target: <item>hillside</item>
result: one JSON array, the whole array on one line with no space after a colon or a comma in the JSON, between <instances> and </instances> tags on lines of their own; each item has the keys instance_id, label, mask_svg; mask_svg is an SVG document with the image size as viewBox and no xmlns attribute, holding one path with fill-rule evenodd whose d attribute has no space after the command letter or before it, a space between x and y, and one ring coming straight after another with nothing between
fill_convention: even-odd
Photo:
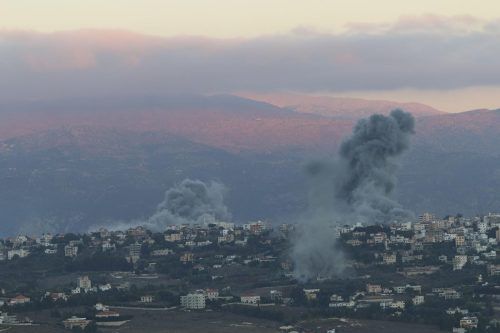
<instances>
[{"instance_id":1,"label":"hillside","mask_svg":"<svg viewBox=\"0 0 500 333\"><path fill-rule=\"evenodd\" d=\"M141 97L131 98L106 98L91 101L69 100L18 105L8 105L0 106L0 139L4 139L65 126L107 127L139 132L150 131L161 131L187 138L191 141L197 142L234 152L243 151L273 151L294 148L320 149L329 144L328 140L339 141L342 135L350 130L352 122L335 120L313 115L302 114L261 102L228 95L207 96L185 95L174 95L154 98Z\"/></svg>"},{"instance_id":2,"label":"hillside","mask_svg":"<svg viewBox=\"0 0 500 333\"><path fill-rule=\"evenodd\" d=\"M3 213L0 222L0 234L9 234L21 230L84 230L92 225L148 217L161 200L165 190L185 178L222 181L230 190L227 201L235 219L242 222L251 219L267 218L274 222L293 221L306 206L307 182L301 168L311 159L332 157L343 137L349 134L355 121L302 113L243 98L223 95L213 97L184 95L175 97L111 99L88 101L61 101L0 108L0 209ZM458 114L442 114L418 117L416 131L411 151L405 155L400 174L399 198L405 206L418 212L429 211L444 214L454 210L468 214L500 210L500 130L500 111L477 110Z\"/></svg>"},{"instance_id":3,"label":"hillside","mask_svg":"<svg viewBox=\"0 0 500 333\"><path fill-rule=\"evenodd\" d=\"M417 103L400 103L391 101L379 100L370 100L358 98L333 97L327 96L313 96L300 94L286 93L265 94L249 93L242 93L241 96L269 103L281 107L303 113L316 114L337 119L357 119L369 116L374 113L387 114L394 109L399 108L410 112L416 117L445 114L445 113L425 104Z\"/></svg>"}]
</instances>

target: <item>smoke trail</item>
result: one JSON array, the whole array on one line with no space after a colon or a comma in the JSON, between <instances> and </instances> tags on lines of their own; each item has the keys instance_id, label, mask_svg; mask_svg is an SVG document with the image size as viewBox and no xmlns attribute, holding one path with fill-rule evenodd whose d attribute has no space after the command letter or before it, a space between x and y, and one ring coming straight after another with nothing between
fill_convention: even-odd
<instances>
[{"instance_id":1,"label":"smoke trail","mask_svg":"<svg viewBox=\"0 0 500 333\"><path fill-rule=\"evenodd\" d=\"M329 277L342 272L344 268L343 254L339 250L336 243L335 228L340 225L360 223L385 223L413 216L411 212L404 210L401 205L391 197L396 184L395 172L398 168L398 158L409 147L410 137L414 132L414 117L410 114L397 109L387 116L377 114L359 121L354 128L351 137L342 143L337 159L331 162L312 162L306 169L311 181L310 203L308 217L299 225L300 232L295 240L292 256L294 260L296 277L305 280L318 276Z\"/></svg>"}]
</instances>

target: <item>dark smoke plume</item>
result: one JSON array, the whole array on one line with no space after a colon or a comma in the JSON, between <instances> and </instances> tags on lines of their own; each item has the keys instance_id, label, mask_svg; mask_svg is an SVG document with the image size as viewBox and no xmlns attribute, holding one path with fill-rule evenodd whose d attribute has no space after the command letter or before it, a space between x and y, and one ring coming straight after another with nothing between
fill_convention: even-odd
<instances>
[{"instance_id":1,"label":"dark smoke plume","mask_svg":"<svg viewBox=\"0 0 500 333\"><path fill-rule=\"evenodd\" d=\"M414 119L411 114L395 109L389 116L375 114L367 119L360 120L354 128L351 137L342 143L337 159L331 162L317 162L309 164L306 170L311 179L310 210L308 217L301 223L300 233L297 237L292 255L295 263L295 274L300 279L309 279L319 275L327 277L340 273L344 268L343 256L336 246L336 229L339 225L362 223L386 223L411 217L412 213L405 210L391 197L397 181L395 174L398 168L398 158L409 147L410 137L414 132Z\"/></svg>"}]
</instances>

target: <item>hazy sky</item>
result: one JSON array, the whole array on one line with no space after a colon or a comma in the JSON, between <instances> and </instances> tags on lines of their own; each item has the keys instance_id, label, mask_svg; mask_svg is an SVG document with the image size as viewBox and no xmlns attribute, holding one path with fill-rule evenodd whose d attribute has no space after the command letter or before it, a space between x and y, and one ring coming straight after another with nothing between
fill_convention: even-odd
<instances>
[{"instance_id":1,"label":"hazy sky","mask_svg":"<svg viewBox=\"0 0 500 333\"><path fill-rule=\"evenodd\" d=\"M184 91L208 93L248 90L265 91L290 91L423 102L447 111L459 111L475 108L500 108L500 1L428 0L411 1L393 0L301 0L40 0L0 0L0 74L4 80L0 80L0 100L51 98L105 94L136 93L140 94Z\"/></svg>"},{"instance_id":2,"label":"hazy sky","mask_svg":"<svg viewBox=\"0 0 500 333\"><path fill-rule=\"evenodd\" d=\"M356 22L391 22L403 15L415 15L430 14L451 16L468 15L489 20L500 15L500 2L496 0L422 0L415 1L403 0L211 0L0 0L0 25L4 28L37 30L45 32L86 28L120 28L144 33L165 36L186 35L202 35L214 37L245 37L287 32L298 27L312 27L318 30L332 32L342 30L346 24Z\"/></svg>"}]
</instances>

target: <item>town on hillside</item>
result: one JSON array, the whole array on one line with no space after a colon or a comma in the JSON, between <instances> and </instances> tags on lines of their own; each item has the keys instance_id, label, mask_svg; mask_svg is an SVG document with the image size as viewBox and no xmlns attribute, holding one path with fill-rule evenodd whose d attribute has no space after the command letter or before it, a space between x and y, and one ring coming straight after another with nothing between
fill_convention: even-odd
<instances>
[{"instance_id":1,"label":"town on hillside","mask_svg":"<svg viewBox=\"0 0 500 333\"><path fill-rule=\"evenodd\" d=\"M0 240L0 328L9 327L14 332L63 332L69 330L113 332L131 332L139 326L149 332L156 332L155 321L163 321L164 325L188 323L194 318L224 316L224 321L213 320L214 325L237 325L242 332L354 332L371 321L402 325L406 323L425 325L427 332L500 332L500 259L497 255L500 242L500 214L469 217L459 215L442 217L426 212L416 219L387 225L347 225L336 228L332 237L345 257L345 271L337 276L318 276L309 282L295 279L293 258L289 255L297 225L287 224L276 226L260 221L240 225L219 221L210 221L203 224L169 226L163 232L154 232L140 226L123 230L111 231L104 228L84 234L45 234L37 236L20 235ZM185 318L171 322L163 318Z\"/></svg>"}]
</instances>

